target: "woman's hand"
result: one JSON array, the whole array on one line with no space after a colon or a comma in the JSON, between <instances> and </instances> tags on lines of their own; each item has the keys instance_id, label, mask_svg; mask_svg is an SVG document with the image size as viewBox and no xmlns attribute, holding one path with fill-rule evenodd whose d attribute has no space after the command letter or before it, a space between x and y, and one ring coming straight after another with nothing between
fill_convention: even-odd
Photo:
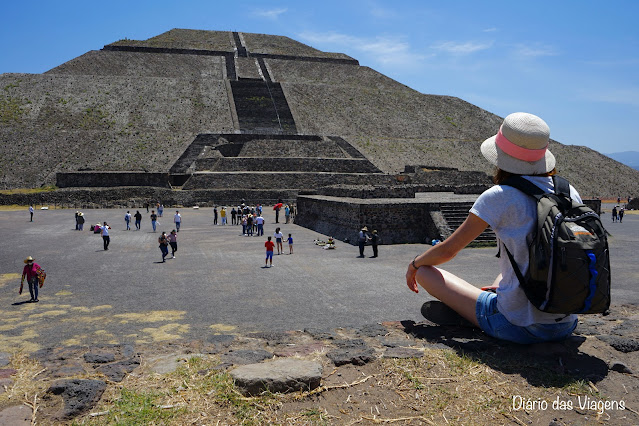
<instances>
[{"instance_id":1,"label":"woman's hand","mask_svg":"<svg viewBox=\"0 0 639 426\"><path fill-rule=\"evenodd\" d=\"M456 256L458 252L465 247L485 230L488 225L484 220L471 213L458 229L454 231L452 235L441 243L431 247L427 251L420 255L416 256L414 260L408 265L408 269L406 273L406 281L407 285L411 291L418 293L418 284L415 277L419 267L428 265L433 266L447 262Z\"/></svg>"},{"instance_id":2,"label":"woman's hand","mask_svg":"<svg viewBox=\"0 0 639 426\"><path fill-rule=\"evenodd\" d=\"M409 263L407 272L406 273L406 281L407 285L411 291L417 293L419 292L418 287L418 285L415 277L418 270L418 269L414 268L412 264L413 263Z\"/></svg>"}]
</instances>

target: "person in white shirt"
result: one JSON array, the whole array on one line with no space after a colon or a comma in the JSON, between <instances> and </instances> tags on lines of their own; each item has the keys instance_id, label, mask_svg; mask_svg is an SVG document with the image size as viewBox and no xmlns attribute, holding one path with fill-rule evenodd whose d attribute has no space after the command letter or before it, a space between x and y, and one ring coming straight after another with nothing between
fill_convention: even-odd
<instances>
[{"instance_id":1,"label":"person in white shirt","mask_svg":"<svg viewBox=\"0 0 639 426\"><path fill-rule=\"evenodd\" d=\"M257 231L257 235L255 236L263 236L264 234L263 226L264 224L264 219L261 214L260 212L257 218L256 217Z\"/></svg>"},{"instance_id":2,"label":"person in white shirt","mask_svg":"<svg viewBox=\"0 0 639 426\"><path fill-rule=\"evenodd\" d=\"M129 211L127 211L127 212L125 215L126 231L130 230L130 224L132 217Z\"/></svg>"},{"instance_id":3,"label":"person in white shirt","mask_svg":"<svg viewBox=\"0 0 639 426\"><path fill-rule=\"evenodd\" d=\"M100 233L103 239L103 242L104 250L108 250L108 247L110 243L109 229L110 229L106 221L102 223L104 224L100 228Z\"/></svg>"},{"instance_id":4,"label":"person in white shirt","mask_svg":"<svg viewBox=\"0 0 639 426\"><path fill-rule=\"evenodd\" d=\"M283 251L283 246L282 242L283 238L283 233L281 232L279 226L275 231L274 236L276 243L278 253L276 254L280 255Z\"/></svg>"},{"instance_id":5,"label":"person in white shirt","mask_svg":"<svg viewBox=\"0 0 639 426\"><path fill-rule=\"evenodd\" d=\"M450 317L456 313L491 336L501 339L523 344L560 340L570 336L577 324L577 315L550 314L538 310L528 300L507 257L503 255L500 260L500 273L491 287L496 291L483 291L449 272L435 267L452 259L489 226L494 230L500 243L508 247L521 271L528 270L528 243L537 221L536 200L511 186L499 185L512 175L522 176L547 192L554 192L555 156L547 149L550 131L546 123L539 117L526 113L515 113L506 117L497 135L485 140L481 146L481 153L497 168L493 179L496 184L478 197L464 223L447 239L414 258L408 265L406 280L408 286L413 292L418 293L418 284L442 302L426 302L422 308L422 314L428 319L437 322L438 317ZM571 185L570 195L573 200L581 202L581 197Z\"/></svg>"},{"instance_id":6,"label":"person in white shirt","mask_svg":"<svg viewBox=\"0 0 639 426\"><path fill-rule=\"evenodd\" d=\"M29 206L30 220L30 222L33 222L34 209L33 206Z\"/></svg>"},{"instance_id":7,"label":"person in white shirt","mask_svg":"<svg viewBox=\"0 0 639 426\"><path fill-rule=\"evenodd\" d=\"M174 216L174 222L176 227L176 231L179 232L182 219L180 214L179 211L176 211L176 213Z\"/></svg>"}]
</instances>

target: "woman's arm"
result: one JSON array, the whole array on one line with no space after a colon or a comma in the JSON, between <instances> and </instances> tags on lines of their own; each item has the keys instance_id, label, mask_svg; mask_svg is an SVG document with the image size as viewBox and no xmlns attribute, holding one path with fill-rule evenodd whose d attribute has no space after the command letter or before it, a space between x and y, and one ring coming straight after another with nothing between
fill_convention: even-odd
<instances>
[{"instance_id":1,"label":"woman's arm","mask_svg":"<svg viewBox=\"0 0 639 426\"><path fill-rule=\"evenodd\" d=\"M409 288L417 294L418 288L415 278L415 274L420 266L429 266L438 265L449 261L455 257L460 251L476 238L488 227L488 223L471 212L463 223L449 238L434 246L415 258L413 262L409 263L408 269L406 275L406 281Z\"/></svg>"}]
</instances>

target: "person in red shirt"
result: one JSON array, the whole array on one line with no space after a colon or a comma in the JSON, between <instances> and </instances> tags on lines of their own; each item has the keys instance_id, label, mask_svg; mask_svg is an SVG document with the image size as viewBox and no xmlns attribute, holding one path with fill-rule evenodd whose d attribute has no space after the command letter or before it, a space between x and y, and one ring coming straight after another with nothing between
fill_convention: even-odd
<instances>
[{"instance_id":1,"label":"person in red shirt","mask_svg":"<svg viewBox=\"0 0 639 426\"><path fill-rule=\"evenodd\" d=\"M270 258L270 266L272 266L273 254L274 247L275 245L272 241L272 237L269 236L267 241L265 242L266 252L266 256L265 267L268 267L269 260Z\"/></svg>"},{"instance_id":2,"label":"person in red shirt","mask_svg":"<svg viewBox=\"0 0 639 426\"><path fill-rule=\"evenodd\" d=\"M38 302L38 277L37 272L40 267L37 263L34 262L34 258L32 256L28 256L24 261L25 265L22 276L22 282L20 287L19 294L21 294L23 286L22 283L24 282L25 276L27 280L31 297L30 302Z\"/></svg>"}]
</instances>

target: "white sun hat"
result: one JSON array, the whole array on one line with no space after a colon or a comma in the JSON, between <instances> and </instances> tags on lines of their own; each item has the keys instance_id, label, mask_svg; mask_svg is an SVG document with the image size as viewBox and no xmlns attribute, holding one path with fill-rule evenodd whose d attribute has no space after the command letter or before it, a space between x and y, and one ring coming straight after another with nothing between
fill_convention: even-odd
<instances>
[{"instance_id":1,"label":"white sun hat","mask_svg":"<svg viewBox=\"0 0 639 426\"><path fill-rule=\"evenodd\" d=\"M481 152L489 162L504 171L516 174L525 175L543 174L552 171L555 167L556 160L554 156L548 149L550 130L547 124L540 118L532 114L519 112L506 116L498 134L484 141L481 146Z\"/></svg>"}]
</instances>

